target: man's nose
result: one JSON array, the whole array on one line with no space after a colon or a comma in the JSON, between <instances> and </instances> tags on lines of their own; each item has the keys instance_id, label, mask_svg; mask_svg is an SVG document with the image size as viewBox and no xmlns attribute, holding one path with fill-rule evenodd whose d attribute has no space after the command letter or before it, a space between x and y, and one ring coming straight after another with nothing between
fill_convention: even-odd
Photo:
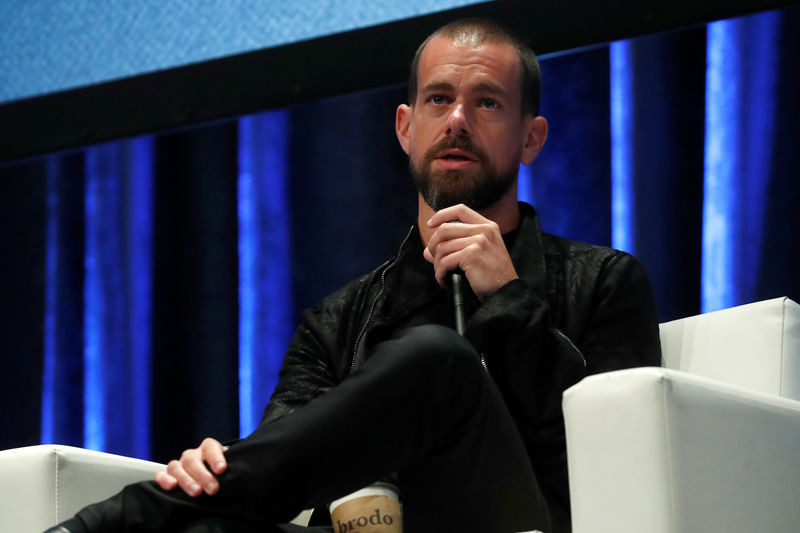
<instances>
[{"instance_id":1,"label":"man's nose","mask_svg":"<svg viewBox=\"0 0 800 533\"><path fill-rule=\"evenodd\" d=\"M447 133L456 136L467 136L471 135L469 124L465 111L463 103L457 103L452 107L448 116L447 125Z\"/></svg>"}]
</instances>

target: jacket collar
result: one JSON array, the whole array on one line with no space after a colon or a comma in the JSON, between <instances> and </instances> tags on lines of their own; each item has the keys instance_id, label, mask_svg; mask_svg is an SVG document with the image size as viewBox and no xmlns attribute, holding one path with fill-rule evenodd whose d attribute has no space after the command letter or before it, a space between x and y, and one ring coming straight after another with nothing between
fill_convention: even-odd
<instances>
[{"instance_id":1,"label":"jacket collar","mask_svg":"<svg viewBox=\"0 0 800 533\"><path fill-rule=\"evenodd\" d=\"M533 206L524 202L519 202L520 212L520 223L518 232L510 251L510 256L520 278L524 281L537 293L541 295L546 294L546 273L545 250L542 233L539 222L538 216Z\"/></svg>"}]
</instances>

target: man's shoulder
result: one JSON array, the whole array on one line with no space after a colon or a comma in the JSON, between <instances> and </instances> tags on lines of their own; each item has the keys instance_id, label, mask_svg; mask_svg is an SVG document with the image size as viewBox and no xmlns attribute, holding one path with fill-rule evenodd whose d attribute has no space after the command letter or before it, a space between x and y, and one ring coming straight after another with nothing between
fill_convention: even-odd
<instances>
[{"instance_id":1,"label":"man's shoulder","mask_svg":"<svg viewBox=\"0 0 800 533\"><path fill-rule=\"evenodd\" d=\"M352 308L353 302L359 299L365 295L383 265L347 282L331 293L327 295L320 300L308 311L314 313L326 309L330 311L334 311Z\"/></svg>"},{"instance_id":2,"label":"man's shoulder","mask_svg":"<svg viewBox=\"0 0 800 533\"><path fill-rule=\"evenodd\" d=\"M610 247L586 243L548 234L543 234L548 285L548 296L553 307L553 322L572 339L583 339L591 323L604 313L608 316L637 315L648 318L642 321L642 328L648 328L657 323L654 300L646 270L633 255ZM651 346L648 353L656 353L658 349Z\"/></svg>"},{"instance_id":3,"label":"man's shoulder","mask_svg":"<svg viewBox=\"0 0 800 533\"><path fill-rule=\"evenodd\" d=\"M543 234L543 243L547 275L552 290L568 291L575 299L581 295L592 301L601 293L611 288L621 288L626 287L632 290L650 291L648 278L645 268L633 255L610 247L582 242L550 234Z\"/></svg>"},{"instance_id":4,"label":"man's shoulder","mask_svg":"<svg viewBox=\"0 0 800 533\"><path fill-rule=\"evenodd\" d=\"M542 232L542 239L546 256L553 259L559 259L567 263L581 264L587 266L594 265L599 267L604 264L625 260L635 261L635 258L626 252L606 246L583 242L548 233Z\"/></svg>"},{"instance_id":5,"label":"man's shoulder","mask_svg":"<svg viewBox=\"0 0 800 533\"><path fill-rule=\"evenodd\" d=\"M533 246L535 250L539 252L539 248L529 235L539 235L541 239L541 251L544 255L550 268L560 263L565 267L576 266L583 270L594 267L599 269L606 265L612 265L620 261L626 261L637 262L630 254L606 246L588 243L545 232L541 230L535 208L524 202L520 202L520 210L523 220L522 226L528 245Z\"/></svg>"}]
</instances>

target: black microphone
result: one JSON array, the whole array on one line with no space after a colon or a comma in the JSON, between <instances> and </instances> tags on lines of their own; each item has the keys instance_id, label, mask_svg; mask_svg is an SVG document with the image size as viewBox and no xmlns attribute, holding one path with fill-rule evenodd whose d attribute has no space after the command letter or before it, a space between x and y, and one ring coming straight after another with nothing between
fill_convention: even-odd
<instances>
[{"instance_id":1,"label":"black microphone","mask_svg":"<svg viewBox=\"0 0 800 533\"><path fill-rule=\"evenodd\" d=\"M453 312L455 328L458 333L463 336L466 329L466 308L465 310L467 296L469 289L467 280L463 271L459 268L446 273L446 283L450 297Z\"/></svg>"}]
</instances>

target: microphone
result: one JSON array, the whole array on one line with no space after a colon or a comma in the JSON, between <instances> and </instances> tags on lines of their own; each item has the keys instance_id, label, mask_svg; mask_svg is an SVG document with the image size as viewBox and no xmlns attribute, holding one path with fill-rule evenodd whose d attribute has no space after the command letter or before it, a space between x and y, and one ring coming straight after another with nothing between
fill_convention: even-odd
<instances>
[{"instance_id":1,"label":"microphone","mask_svg":"<svg viewBox=\"0 0 800 533\"><path fill-rule=\"evenodd\" d=\"M466 329L466 299L469 289L467 280L463 271L457 268L457 269L450 271L446 274L446 283L450 298L453 312L455 328L458 333L463 336Z\"/></svg>"},{"instance_id":2,"label":"microphone","mask_svg":"<svg viewBox=\"0 0 800 533\"><path fill-rule=\"evenodd\" d=\"M459 267L446 273L446 284L450 297L454 320L455 329L459 335L464 336L466 328L466 311L467 295L470 290L465 274ZM457 218L447 223L462 223Z\"/></svg>"}]
</instances>

